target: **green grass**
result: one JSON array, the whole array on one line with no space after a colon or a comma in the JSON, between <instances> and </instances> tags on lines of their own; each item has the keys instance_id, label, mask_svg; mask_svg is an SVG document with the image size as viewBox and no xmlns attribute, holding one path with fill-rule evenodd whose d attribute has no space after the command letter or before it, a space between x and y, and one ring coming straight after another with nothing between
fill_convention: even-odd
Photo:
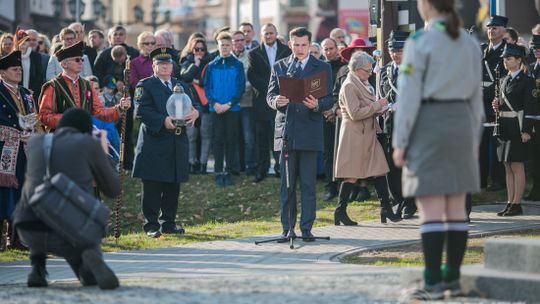
<instances>
[{"instance_id":1,"label":"green grass","mask_svg":"<svg viewBox=\"0 0 540 304\"><path fill-rule=\"evenodd\" d=\"M367 251L345 257L342 261L346 263L367 265L384 266L405 267L420 266L424 265L422 249L421 243L410 245L397 247L380 250ZM536 238L540 237L540 229L535 229L518 232L479 238L469 238L467 250L463 262L465 264L474 264L483 263L484 259L484 245L487 240L509 238Z\"/></svg>"},{"instance_id":2,"label":"green grass","mask_svg":"<svg viewBox=\"0 0 540 304\"><path fill-rule=\"evenodd\" d=\"M281 227L279 217L279 178L269 177L259 184L252 184L252 177L240 176L234 178L235 186L224 188L217 188L214 184L214 178L212 174L191 176L189 182L182 184L177 217L177 222L182 224L186 230L186 234L181 236L167 235L157 239L153 239L146 237L142 230L143 221L140 202L141 190L140 180L126 177L125 182L123 205L121 209L121 236L117 244L113 236L114 232L114 225L109 226L109 236L103 240L103 250L108 251L133 250L139 249L178 246L189 243L220 240L271 233L277 234L281 232ZM314 223L316 227L333 225L333 212L337 198L329 202L323 202L324 184L320 180L317 184L317 219ZM375 192L372 188L372 200L365 202L355 202L348 207L348 212L354 220L370 220L378 218L379 204L375 197ZM504 200L504 191L492 193L482 193L474 197L474 203L500 201ZM23 259L27 259L27 253L18 251L0 252L0 261L7 261ZM106 204L114 211L115 201L107 199ZM114 212L110 222L114 223Z\"/></svg>"}]
</instances>

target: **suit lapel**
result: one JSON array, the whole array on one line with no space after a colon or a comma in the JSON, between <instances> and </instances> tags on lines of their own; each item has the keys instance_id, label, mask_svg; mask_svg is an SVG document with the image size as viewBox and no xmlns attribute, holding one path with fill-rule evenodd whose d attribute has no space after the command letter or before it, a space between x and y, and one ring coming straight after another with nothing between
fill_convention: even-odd
<instances>
[{"instance_id":1,"label":"suit lapel","mask_svg":"<svg viewBox=\"0 0 540 304\"><path fill-rule=\"evenodd\" d=\"M267 66L271 69L270 63L268 57L264 44L265 43L261 43L260 47L260 51L259 54L263 59Z\"/></svg>"},{"instance_id":2,"label":"suit lapel","mask_svg":"<svg viewBox=\"0 0 540 304\"><path fill-rule=\"evenodd\" d=\"M8 90L5 86L3 82L4 81L0 82L0 96L7 104L9 106L13 109L15 113L18 113L19 111L17 106L11 95Z\"/></svg>"}]
</instances>

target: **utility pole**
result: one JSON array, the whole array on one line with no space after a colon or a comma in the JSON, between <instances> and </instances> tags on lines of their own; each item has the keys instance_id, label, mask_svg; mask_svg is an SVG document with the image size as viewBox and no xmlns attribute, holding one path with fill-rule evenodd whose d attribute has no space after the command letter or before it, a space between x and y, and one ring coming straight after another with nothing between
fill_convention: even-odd
<instances>
[{"instance_id":1,"label":"utility pole","mask_svg":"<svg viewBox=\"0 0 540 304\"><path fill-rule=\"evenodd\" d=\"M75 9L76 13L75 19L77 23L80 23L81 12L80 11L80 1L82 0L76 0L76 5Z\"/></svg>"},{"instance_id":2,"label":"utility pole","mask_svg":"<svg viewBox=\"0 0 540 304\"><path fill-rule=\"evenodd\" d=\"M260 25L259 6L259 0L251 0L252 8L252 19L253 29L256 34L255 38L256 37L259 37L260 33Z\"/></svg>"}]
</instances>

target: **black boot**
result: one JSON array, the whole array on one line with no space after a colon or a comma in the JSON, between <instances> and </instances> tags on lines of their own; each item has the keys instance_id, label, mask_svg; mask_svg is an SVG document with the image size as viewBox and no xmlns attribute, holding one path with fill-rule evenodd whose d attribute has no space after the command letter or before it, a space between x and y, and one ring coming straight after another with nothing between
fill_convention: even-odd
<instances>
[{"instance_id":1,"label":"black boot","mask_svg":"<svg viewBox=\"0 0 540 304\"><path fill-rule=\"evenodd\" d=\"M32 269L28 276L27 283L27 287L47 287L48 285L46 278L48 274L46 270L46 254L40 254L38 255L34 255L30 257L31 261Z\"/></svg>"},{"instance_id":2,"label":"black boot","mask_svg":"<svg viewBox=\"0 0 540 304\"><path fill-rule=\"evenodd\" d=\"M338 204L334 212L334 221L335 225L340 225L341 222L346 226L354 226L359 223L352 221L346 213L346 209L348 204L352 189L356 185L349 183L343 182L340 187L339 198Z\"/></svg>"},{"instance_id":3,"label":"black boot","mask_svg":"<svg viewBox=\"0 0 540 304\"><path fill-rule=\"evenodd\" d=\"M497 216L503 216L510 208L512 204L509 202L508 202L503 210L502 210L498 212L497 211Z\"/></svg>"},{"instance_id":4,"label":"black boot","mask_svg":"<svg viewBox=\"0 0 540 304\"><path fill-rule=\"evenodd\" d=\"M200 174L204 174L203 175L207 174L207 164L201 164Z\"/></svg>"},{"instance_id":5,"label":"black boot","mask_svg":"<svg viewBox=\"0 0 540 304\"><path fill-rule=\"evenodd\" d=\"M352 202L356 200L359 192L360 190L360 186L356 184L350 184L352 185L349 196L348 201L348 202Z\"/></svg>"},{"instance_id":6,"label":"black boot","mask_svg":"<svg viewBox=\"0 0 540 304\"><path fill-rule=\"evenodd\" d=\"M380 203L381 210L380 213L381 219L381 223L386 223L387 218L391 220L392 222L396 222L401 221L401 217L393 212L387 184L385 176L374 177L374 184Z\"/></svg>"}]
</instances>

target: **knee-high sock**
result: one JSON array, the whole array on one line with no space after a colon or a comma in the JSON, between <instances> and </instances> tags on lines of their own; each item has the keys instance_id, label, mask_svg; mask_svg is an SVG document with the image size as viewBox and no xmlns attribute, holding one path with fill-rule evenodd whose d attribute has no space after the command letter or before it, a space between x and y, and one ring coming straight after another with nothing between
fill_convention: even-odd
<instances>
[{"instance_id":1,"label":"knee-high sock","mask_svg":"<svg viewBox=\"0 0 540 304\"><path fill-rule=\"evenodd\" d=\"M447 223L446 241L447 263L442 269L443 281L449 282L460 278L460 269L466 249L469 229L467 221L452 221Z\"/></svg>"},{"instance_id":2,"label":"knee-high sock","mask_svg":"<svg viewBox=\"0 0 540 304\"><path fill-rule=\"evenodd\" d=\"M438 283L442 281L441 267L442 259L442 255L445 238L445 227L443 222L427 222L420 225L420 230L422 241L425 265L424 276L424 280L426 284L431 285Z\"/></svg>"}]
</instances>

